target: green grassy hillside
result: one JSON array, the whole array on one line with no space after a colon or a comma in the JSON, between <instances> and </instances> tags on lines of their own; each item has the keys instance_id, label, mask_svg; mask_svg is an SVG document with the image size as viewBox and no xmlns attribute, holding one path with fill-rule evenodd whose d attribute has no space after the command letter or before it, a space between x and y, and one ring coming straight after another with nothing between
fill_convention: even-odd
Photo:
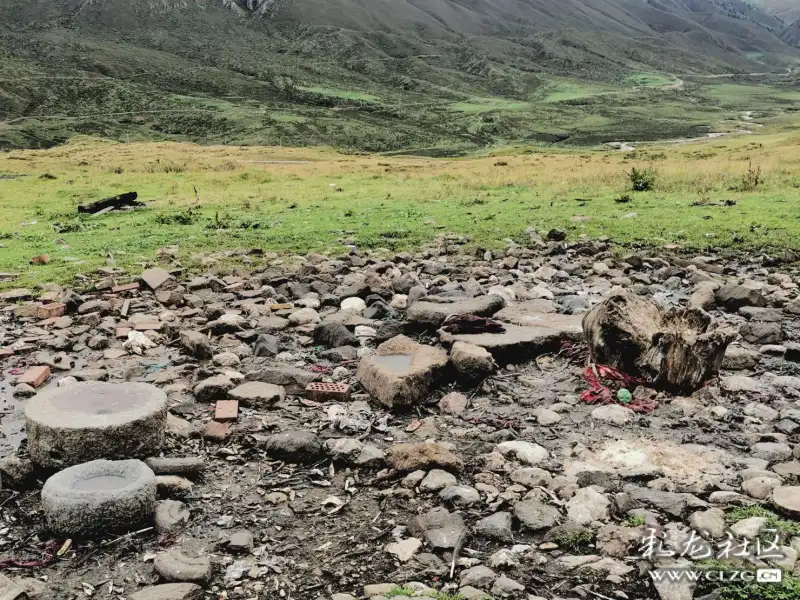
<instances>
[{"instance_id":1,"label":"green grassy hillside","mask_svg":"<svg viewBox=\"0 0 800 600\"><path fill-rule=\"evenodd\" d=\"M0 148L48 147L81 133L121 140L170 140L228 144L329 145L351 150L382 151L412 150L456 154L511 141L580 144L701 135L732 116L709 90L716 81L688 79L692 75L781 72L795 63L799 53L777 38L780 21L737 0L665 0L657 4L631 0L510 0L457 2L449 0L329 0L323 3L303 0L3 0L0 11ZM773 115L774 105L766 104L763 111Z\"/></svg>"}]
</instances>

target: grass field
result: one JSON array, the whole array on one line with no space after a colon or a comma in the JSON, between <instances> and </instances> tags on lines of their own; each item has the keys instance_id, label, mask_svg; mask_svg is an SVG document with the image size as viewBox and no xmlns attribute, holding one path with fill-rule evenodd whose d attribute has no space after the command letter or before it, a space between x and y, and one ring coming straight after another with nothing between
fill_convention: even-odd
<instances>
[{"instance_id":1,"label":"grass field","mask_svg":"<svg viewBox=\"0 0 800 600\"><path fill-rule=\"evenodd\" d=\"M644 146L632 154L605 150L558 151L516 146L464 159L395 158L345 155L332 150L206 146L172 143L116 143L84 138L51 150L0 153L0 271L22 274L17 280L1 284L7 287L56 281L69 282L77 272L87 274L109 263L134 271L155 258L159 248L177 244L181 262L191 266L215 251L260 249L286 254L317 250L339 253L346 241L364 248L416 249L446 232L470 236L473 245L493 249L505 247L509 239L523 242L525 227L567 229L570 238L607 235L618 243L654 245L677 243L690 247L800 248L800 135L787 132L768 135L732 137L691 144ZM77 217L76 205L127 191L137 191L147 208L95 217ZM654 168L657 175L654 191L633 193L626 173L633 166ZM761 170L762 182L755 186L742 185L750 167ZM28 260L43 253L51 256L49 264L31 267ZM629 193L628 203L616 200Z\"/></svg>"}]
</instances>

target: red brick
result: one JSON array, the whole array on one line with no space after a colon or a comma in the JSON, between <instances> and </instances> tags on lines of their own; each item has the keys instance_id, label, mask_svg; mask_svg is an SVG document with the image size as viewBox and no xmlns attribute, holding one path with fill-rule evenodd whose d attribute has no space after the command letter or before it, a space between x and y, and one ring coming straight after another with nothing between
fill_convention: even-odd
<instances>
[{"instance_id":1,"label":"red brick","mask_svg":"<svg viewBox=\"0 0 800 600\"><path fill-rule=\"evenodd\" d=\"M223 422L230 421L236 421L238 418L239 405L237 400L217 400L215 408L215 421Z\"/></svg>"},{"instance_id":2,"label":"red brick","mask_svg":"<svg viewBox=\"0 0 800 600\"><path fill-rule=\"evenodd\" d=\"M319 402L325 402L329 401L344 402L349 401L350 397L350 386L346 384L315 382L307 385L305 390L307 398Z\"/></svg>"},{"instance_id":3,"label":"red brick","mask_svg":"<svg viewBox=\"0 0 800 600\"><path fill-rule=\"evenodd\" d=\"M230 425L227 423L223 423L216 421L210 421L205 426L203 430L202 437L210 440L223 442L229 435L230 433Z\"/></svg>"},{"instance_id":4,"label":"red brick","mask_svg":"<svg viewBox=\"0 0 800 600\"><path fill-rule=\"evenodd\" d=\"M30 368L17 379L17 384L28 384L35 388L37 388L49 378L50 374L50 367L42 365L44 366L35 366Z\"/></svg>"},{"instance_id":5,"label":"red brick","mask_svg":"<svg viewBox=\"0 0 800 600\"><path fill-rule=\"evenodd\" d=\"M51 303L53 304L48 304L38 307L37 316L42 319L47 319L60 317L64 315L66 311L66 304L60 303Z\"/></svg>"},{"instance_id":6,"label":"red brick","mask_svg":"<svg viewBox=\"0 0 800 600\"><path fill-rule=\"evenodd\" d=\"M112 289L112 293L118 293L130 291L135 291L139 290L140 286L141 285L137 282L136 282L115 286Z\"/></svg>"},{"instance_id":7,"label":"red brick","mask_svg":"<svg viewBox=\"0 0 800 600\"><path fill-rule=\"evenodd\" d=\"M129 333L133 330L129 327L117 327L116 330L116 337L119 338L127 338Z\"/></svg>"}]
</instances>

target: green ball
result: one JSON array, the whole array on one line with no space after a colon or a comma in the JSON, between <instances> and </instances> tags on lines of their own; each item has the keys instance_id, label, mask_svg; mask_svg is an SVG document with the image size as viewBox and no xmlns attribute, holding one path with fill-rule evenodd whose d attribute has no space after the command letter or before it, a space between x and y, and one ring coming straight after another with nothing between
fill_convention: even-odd
<instances>
[{"instance_id":1,"label":"green ball","mask_svg":"<svg viewBox=\"0 0 800 600\"><path fill-rule=\"evenodd\" d=\"M628 404L633 400L631 392L624 388L617 391L617 399L620 403L624 404Z\"/></svg>"}]
</instances>

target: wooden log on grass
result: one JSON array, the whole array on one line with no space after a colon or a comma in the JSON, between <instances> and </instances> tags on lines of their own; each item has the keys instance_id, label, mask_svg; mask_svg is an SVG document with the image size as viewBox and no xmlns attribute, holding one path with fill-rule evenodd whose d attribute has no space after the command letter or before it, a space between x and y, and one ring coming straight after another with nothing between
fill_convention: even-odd
<instances>
[{"instance_id":1,"label":"wooden log on grass","mask_svg":"<svg viewBox=\"0 0 800 600\"><path fill-rule=\"evenodd\" d=\"M79 213L84 213L93 214L110 209L118 209L124 207L139 207L145 205L137 200L138 196L137 192L128 192L117 196L111 197L86 205L80 205L77 209Z\"/></svg>"}]
</instances>

